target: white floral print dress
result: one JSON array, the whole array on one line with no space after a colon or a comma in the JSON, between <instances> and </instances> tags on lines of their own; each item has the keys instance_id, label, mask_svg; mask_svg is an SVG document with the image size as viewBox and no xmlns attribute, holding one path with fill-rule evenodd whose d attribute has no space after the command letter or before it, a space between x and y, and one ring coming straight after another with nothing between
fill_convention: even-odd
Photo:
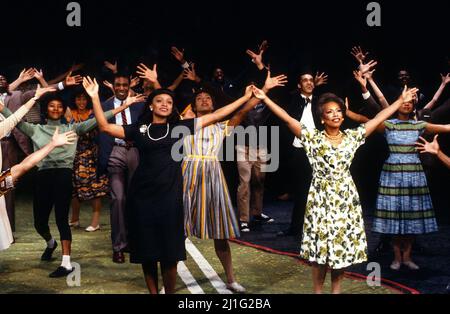
<instances>
[{"instance_id":1,"label":"white floral print dress","mask_svg":"<svg viewBox=\"0 0 450 314\"><path fill-rule=\"evenodd\" d=\"M333 269L341 269L351 265L361 263L367 260L367 244L361 207L358 193L350 172L350 167L356 151L365 141L365 129L364 124L355 129L350 129L343 131L345 135L340 145L336 149L326 138L324 132L316 129L307 129L303 124L300 138L313 170L313 177L306 207L300 256L305 260L328 266Z\"/></svg>"}]
</instances>

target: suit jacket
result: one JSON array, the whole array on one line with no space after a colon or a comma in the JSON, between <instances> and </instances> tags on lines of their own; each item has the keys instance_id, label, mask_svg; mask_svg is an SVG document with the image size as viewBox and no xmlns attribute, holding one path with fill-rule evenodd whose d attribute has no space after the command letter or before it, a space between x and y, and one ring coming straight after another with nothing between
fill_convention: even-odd
<instances>
[{"instance_id":1,"label":"suit jacket","mask_svg":"<svg viewBox=\"0 0 450 314\"><path fill-rule=\"evenodd\" d=\"M291 117L295 118L296 120L300 121L303 115L303 112L306 106L306 103L299 90L295 90L291 95L291 101L287 109L287 111ZM323 127L321 123L321 118L317 111L317 105L318 97L313 95L311 104L312 112L313 117L315 126L318 129L322 129Z\"/></svg>"},{"instance_id":2,"label":"suit jacket","mask_svg":"<svg viewBox=\"0 0 450 314\"><path fill-rule=\"evenodd\" d=\"M98 137L99 145L99 152L98 173L105 173L107 169L109 158L113 149L115 138L105 133L101 132ZM136 123L144 108L144 103L137 103L129 107L131 116L131 124ZM103 103L102 105L104 112L114 109L114 96ZM115 116L107 122L115 124Z\"/></svg>"},{"instance_id":3,"label":"suit jacket","mask_svg":"<svg viewBox=\"0 0 450 314\"><path fill-rule=\"evenodd\" d=\"M24 104L34 96L35 92L34 90L30 91L23 92L19 91L14 91L7 95L5 99L5 106L9 109L14 113L16 111ZM27 155L31 154L33 152L31 144L29 137L24 134L16 128L11 132L11 133L21 150Z\"/></svg>"}]
</instances>

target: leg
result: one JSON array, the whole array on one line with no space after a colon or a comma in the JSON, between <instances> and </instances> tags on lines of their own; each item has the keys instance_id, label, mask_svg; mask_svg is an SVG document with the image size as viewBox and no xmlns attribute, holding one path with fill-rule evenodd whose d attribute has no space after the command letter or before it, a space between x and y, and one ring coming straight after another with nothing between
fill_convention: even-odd
<instances>
[{"instance_id":1,"label":"leg","mask_svg":"<svg viewBox=\"0 0 450 314\"><path fill-rule=\"evenodd\" d=\"M99 225L100 216L101 206L101 198L96 198L92 200L93 215L92 218L90 226L95 227Z\"/></svg>"},{"instance_id":2,"label":"leg","mask_svg":"<svg viewBox=\"0 0 450 314\"><path fill-rule=\"evenodd\" d=\"M126 156L127 150L121 147L115 146L111 154L108 166L109 180L110 178L111 204L110 218L111 224L111 236L113 251L116 252L120 252L127 246L126 237L124 213L126 202L125 196L127 179L126 174Z\"/></svg>"},{"instance_id":3,"label":"leg","mask_svg":"<svg viewBox=\"0 0 450 314\"><path fill-rule=\"evenodd\" d=\"M225 272L227 279L228 284L235 282L235 279L233 270L232 261L231 250L229 245L228 240L214 240L214 245L216 253L216 254L221 262Z\"/></svg>"},{"instance_id":4,"label":"leg","mask_svg":"<svg viewBox=\"0 0 450 314\"><path fill-rule=\"evenodd\" d=\"M158 294L158 282L157 263L155 262L150 262L142 264L142 267L145 281L150 294Z\"/></svg>"},{"instance_id":5,"label":"leg","mask_svg":"<svg viewBox=\"0 0 450 314\"><path fill-rule=\"evenodd\" d=\"M333 269L331 272L332 290L332 294L340 294L341 292L341 284L344 277L344 270L338 269L339 270Z\"/></svg>"},{"instance_id":6,"label":"leg","mask_svg":"<svg viewBox=\"0 0 450 314\"><path fill-rule=\"evenodd\" d=\"M403 258L403 262L410 262L412 261L411 257L412 245L414 241L414 238L412 237L405 237L403 240L404 245Z\"/></svg>"},{"instance_id":7,"label":"leg","mask_svg":"<svg viewBox=\"0 0 450 314\"><path fill-rule=\"evenodd\" d=\"M161 262L161 269L163 281L165 292L167 294L174 294L175 292L176 283L177 269L177 262L171 262L167 263L165 262Z\"/></svg>"},{"instance_id":8,"label":"leg","mask_svg":"<svg viewBox=\"0 0 450 314\"><path fill-rule=\"evenodd\" d=\"M266 173L261 171L262 164L264 166L266 154L260 149L258 151L258 159L253 165L251 173L251 209L252 215L259 216L262 214L263 206L265 177Z\"/></svg>"},{"instance_id":9,"label":"leg","mask_svg":"<svg viewBox=\"0 0 450 314\"><path fill-rule=\"evenodd\" d=\"M70 227L68 223L68 219L71 199L72 193L72 173L71 169L59 169L56 173L56 178L53 179L56 180L55 189L55 213L56 223L60 234L60 238L62 245L62 254L70 257L71 251L71 246L72 236Z\"/></svg>"},{"instance_id":10,"label":"leg","mask_svg":"<svg viewBox=\"0 0 450 314\"><path fill-rule=\"evenodd\" d=\"M316 263L313 263L312 268L312 273L313 283L314 293L317 294L322 294L323 290L323 286L326 276L327 270L327 266L325 265L320 265Z\"/></svg>"},{"instance_id":11,"label":"leg","mask_svg":"<svg viewBox=\"0 0 450 314\"><path fill-rule=\"evenodd\" d=\"M47 242L52 239L49 226L49 218L54 202L54 196L52 180L52 174L48 171L43 170L37 172L37 178L36 178L39 183L35 185L35 188L33 204L33 210L34 226L39 235Z\"/></svg>"},{"instance_id":12,"label":"leg","mask_svg":"<svg viewBox=\"0 0 450 314\"><path fill-rule=\"evenodd\" d=\"M248 223L250 219L249 215L250 207L250 189L251 169L251 165L249 161L237 161L237 166L239 174L239 184L237 190L237 200L238 210L241 222L246 222Z\"/></svg>"},{"instance_id":13,"label":"leg","mask_svg":"<svg viewBox=\"0 0 450 314\"><path fill-rule=\"evenodd\" d=\"M12 137L1 140L2 158L2 171L4 171L11 168L18 163L18 156L20 148ZM12 231L15 232L15 194L14 190L4 195L5 198L6 208Z\"/></svg>"},{"instance_id":14,"label":"leg","mask_svg":"<svg viewBox=\"0 0 450 314\"><path fill-rule=\"evenodd\" d=\"M74 223L79 221L80 206L80 202L78 198L76 197L75 196L72 200L72 216L70 220L71 223Z\"/></svg>"}]
</instances>

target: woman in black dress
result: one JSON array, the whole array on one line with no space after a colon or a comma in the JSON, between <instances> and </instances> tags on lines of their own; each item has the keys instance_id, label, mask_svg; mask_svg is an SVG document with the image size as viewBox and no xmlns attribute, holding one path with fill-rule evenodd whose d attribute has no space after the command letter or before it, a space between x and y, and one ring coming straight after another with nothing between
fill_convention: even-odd
<instances>
[{"instance_id":1,"label":"woman in black dress","mask_svg":"<svg viewBox=\"0 0 450 314\"><path fill-rule=\"evenodd\" d=\"M150 293L158 293L157 263L160 262L163 281L166 293L173 293L175 288L177 269L177 262L186 259L185 242L181 163L182 157L180 150L183 137L192 134L197 130L221 120L233 112L245 103L247 99L222 108L213 113L198 119L180 120L173 103L173 92L166 89L155 90L149 97L147 101L146 109L136 125L120 126L108 123L104 116L98 95L98 84L87 76L82 83L92 99L95 114L100 130L114 137L132 141L139 150L140 156L140 163L131 181L127 209L129 232L130 262L142 264L145 280Z\"/></svg>"}]
</instances>

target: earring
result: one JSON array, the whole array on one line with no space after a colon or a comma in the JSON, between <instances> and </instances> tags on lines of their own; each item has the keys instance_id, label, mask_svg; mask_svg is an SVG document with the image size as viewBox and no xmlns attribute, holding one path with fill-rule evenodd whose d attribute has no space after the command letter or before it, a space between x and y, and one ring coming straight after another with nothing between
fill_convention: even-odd
<instances>
[{"instance_id":1,"label":"earring","mask_svg":"<svg viewBox=\"0 0 450 314\"><path fill-rule=\"evenodd\" d=\"M321 123L324 124L324 121L322 119Z\"/></svg>"},{"instance_id":2,"label":"earring","mask_svg":"<svg viewBox=\"0 0 450 314\"><path fill-rule=\"evenodd\" d=\"M153 111L153 109L154 108L150 107L150 110Z\"/></svg>"}]
</instances>

